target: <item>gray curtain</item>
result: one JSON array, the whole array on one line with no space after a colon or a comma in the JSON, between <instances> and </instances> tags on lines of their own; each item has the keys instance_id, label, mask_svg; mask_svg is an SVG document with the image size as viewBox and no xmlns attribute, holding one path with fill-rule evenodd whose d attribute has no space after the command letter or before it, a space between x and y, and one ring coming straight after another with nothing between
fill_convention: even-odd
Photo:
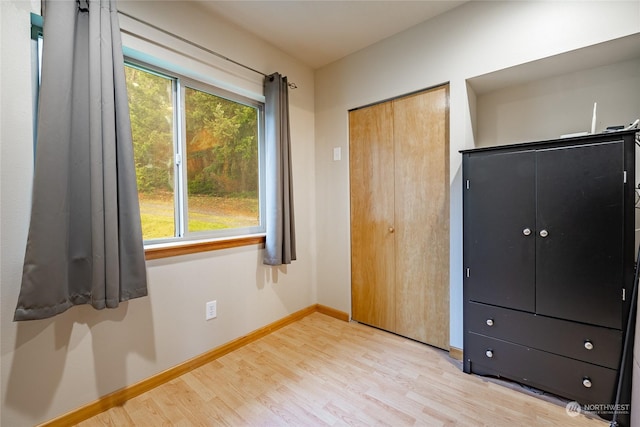
<instances>
[{"instance_id":1,"label":"gray curtain","mask_svg":"<svg viewBox=\"0 0 640 427\"><path fill-rule=\"evenodd\" d=\"M265 116L266 168L266 236L264 264L271 265L289 264L296 259L295 230L293 199L290 132L289 121L288 87L287 78L275 73L265 78Z\"/></svg>"},{"instance_id":2,"label":"gray curtain","mask_svg":"<svg viewBox=\"0 0 640 427\"><path fill-rule=\"evenodd\" d=\"M45 1L43 58L32 209L21 287L14 320L29 320L51 317L77 304L91 304L95 309L116 308L119 302L147 295L145 262L141 231L121 41L115 0L63 1Z\"/></svg>"}]
</instances>

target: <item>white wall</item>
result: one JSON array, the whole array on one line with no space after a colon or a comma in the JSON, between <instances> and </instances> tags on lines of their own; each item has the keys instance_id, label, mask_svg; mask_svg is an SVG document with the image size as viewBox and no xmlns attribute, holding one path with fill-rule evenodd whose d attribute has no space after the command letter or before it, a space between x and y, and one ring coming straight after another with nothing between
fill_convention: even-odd
<instances>
[{"instance_id":1,"label":"white wall","mask_svg":"<svg viewBox=\"0 0 640 427\"><path fill-rule=\"evenodd\" d=\"M640 117L640 96L633 95L640 89L640 58L636 59L588 69L511 86L477 96L477 114L475 140L477 146L501 145L520 141L553 139L565 134L590 131L592 121L593 105L597 103L596 133L602 131L608 126L617 125L628 125Z\"/></svg>"},{"instance_id":2,"label":"white wall","mask_svg":"<svg viewBox=\"0 0 640 427\"><path fill-rule=\"evenodd\" d=\"M32 168L32 137L30 39L30 10L38 11L40 1L35 0L33 6L27 1L0 1L1 50L0 201L0 233L1 414L0 425L21 426L33 425L68 412L120 388L146 378L315 303L315 228L314 95L313 72L273 47L237 28L213 18L186 2L119 2L120 9L267 73L278 71L296 83L299 88L290 92L298 261L282 269L262 266L262 250L257 246L215 251L148 262L149 297L130 301L113 310L96 311L87 306L76 307L53 319L15 323L12 318L18 293L29 217ZM229 64L217 62L195 50L176 44L174 49L194 55L196 59L182 58L179 65L228 82L259 97L261 93L261 78ZM205 301L218 300L218 318L207 323L204 319ZM167 62L175 60L175 56L155 46L153 54L164 55ZM127 36L124 42L144 49L143 44ZM122 24L141 31L146 30L122 20Z\"/></svg>"},{"instance_id":3,"label":"white wall","mask_svg":"<svg viewBox=\"0 0 640 427\"><path fill-rule=\"evenodd\" d=\"M467 91L467 79L477 76L624 36L640 32L640 2L563 2L475 2L470 2L434 19L387 39L316 71L316 185L318 257L318 302L350 313L349 180L348 155L339 162L332 162L331 155L333 147L342 147L343 153L348 153L348 110L353 108L450 81L451 213L451 307L450 338L452 346L462 348L462 268L461 157L458 150L475 146L471 117L481 113L475 110L475 94Z\"/></svg>"}]
</instances>

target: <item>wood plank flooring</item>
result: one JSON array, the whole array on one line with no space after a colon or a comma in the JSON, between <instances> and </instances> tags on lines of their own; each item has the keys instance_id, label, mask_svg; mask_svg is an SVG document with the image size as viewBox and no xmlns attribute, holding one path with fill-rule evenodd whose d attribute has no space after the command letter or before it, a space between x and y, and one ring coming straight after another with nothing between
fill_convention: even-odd
<instances>
[{"instance_id":1,"label":"wood plank flooring","mask_svg":"<svg viewBox=\"0 0 640 427\"><path fill-rule=\"evenodd\" d=\"M347 323L319 313L314 313L263 338L129 401L121 407L113 408L78 425L82 427L105 426L368 426L559 426L608 426L603 420L568 416L563 402L553 402L552 398L533 396L530 391L461 372L459 363L450 358L446 352L354 322Z\"/></svg>"}]
</instances>

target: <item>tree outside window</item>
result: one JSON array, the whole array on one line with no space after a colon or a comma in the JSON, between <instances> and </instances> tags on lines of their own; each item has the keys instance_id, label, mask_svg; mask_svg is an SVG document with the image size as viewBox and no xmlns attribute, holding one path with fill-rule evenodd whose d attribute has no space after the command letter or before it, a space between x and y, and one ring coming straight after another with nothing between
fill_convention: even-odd
<instances>
[{"instance_id":1,"label":"tree outside window","mask_svg":"<svg viewBox=\"0 0 640 427\"><path fill-rule=\"evenodd\" d=\"M132 65L125 67L134 145L134 153L144 241L184 238L214 237L218 235L243 234L261 231L260 204L260 138L261 106L239 102L213 93L215 89L203 90L200 84L196 89L181 79Z\"/></svg>"}]
</instances>

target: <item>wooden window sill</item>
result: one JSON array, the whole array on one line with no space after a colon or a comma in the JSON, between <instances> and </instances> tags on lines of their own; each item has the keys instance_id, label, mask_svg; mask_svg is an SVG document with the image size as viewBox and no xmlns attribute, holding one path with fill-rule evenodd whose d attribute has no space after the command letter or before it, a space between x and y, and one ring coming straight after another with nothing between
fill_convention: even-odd
<instances>
[{"instance_id":1,"label":"wooden window sill","mask_svg":"<svg viewBox=\"0 0 640 427\"><path fill-rule=\"evenodd\" d=\"M263 245L265 242L265 236L260 235L256 236L253 235L244 237L224 239L208 241L193 242L160 246L152 246L145 248L145 259L150 260L177 256L216 250L253 245Z\"/></svg>"}]
</instances>

